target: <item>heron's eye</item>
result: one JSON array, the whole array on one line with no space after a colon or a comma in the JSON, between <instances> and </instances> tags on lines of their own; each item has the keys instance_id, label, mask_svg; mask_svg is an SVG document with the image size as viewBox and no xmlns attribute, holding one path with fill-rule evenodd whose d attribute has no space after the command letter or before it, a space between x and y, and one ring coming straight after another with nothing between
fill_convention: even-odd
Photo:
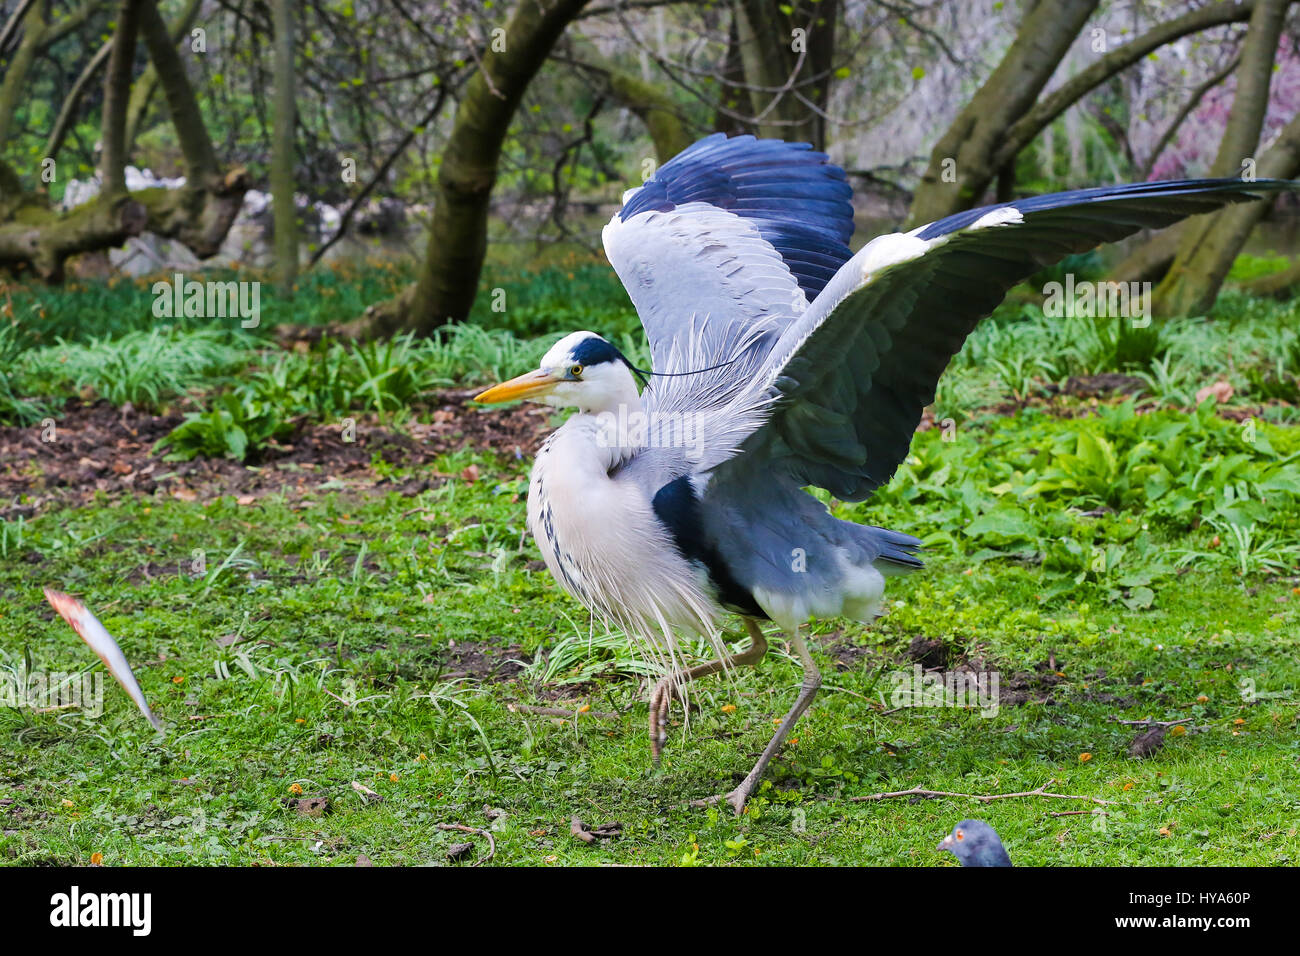
<instances>
[{"instance_id":1,"label":"heron's eye","mask_svg":"<svg viewBox=\"0 0 1300 956\"><path fill-rule=\"evenodd\" d=\"M580 377L584 367L580 364L575 364L570 369L570 375L574 378Z\"/></svg>"},{"instance_id":2,"label":"heron's eye","mask_svg":"<svg viewBox=\"0 0 1300 956\"><path fill-rule=\"evenodd\" d=\"M956 840L960 841L964 841L964 831L958 829L955 834Z\"/></svg>"}]
</instances>

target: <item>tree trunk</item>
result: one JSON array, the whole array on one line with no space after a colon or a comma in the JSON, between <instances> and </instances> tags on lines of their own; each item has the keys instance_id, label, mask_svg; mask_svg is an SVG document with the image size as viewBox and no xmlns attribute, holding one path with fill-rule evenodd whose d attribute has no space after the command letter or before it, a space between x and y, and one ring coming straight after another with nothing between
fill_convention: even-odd
<instances>
[{"instance_id":1,"label":"tree trunk","mask_svg":"<svg viewBox=\"0 0 1300 956\"><path fill-rule=\"evenodd\" d=\"M606 95L620 106L627 109L644 122L654 145L657 163L661 165L691 144L694 139L676 103L656 87L633 74L621 70L597 56L594 51L584 51L582 66L599 77Z\"/></svg>"},{"instance_id":2,"label":"tree trunk","mask_svg":"<svg viewBox=\"0 0 1300 956\"><path fill-rule=\"evenodd\" d=\"M19 46L6 71L3 83L0 87L0 148L5 145L26 76L40 48L42 35L45 29L45 12L46 0L37 0L28 9L23 21L23 35Z\"/></svg>"},{"instance_id":3,"label":"tree trunk","mask_svg":"<svg viewBox=\"0 0 1300 956\"><path fill-rule=\"evenodd\" d=\"M123 135L142 0L121 0L105 83L102 123L101 188L98 198L64 217L52 218L49 210L36 203L20 199L10 211L15 220L0 226L0 262L28 265L46 279L61 279L64 261L71 255L119 244L143 230L147 217L146 208L127 193L124 173L125 161ZM34 29L23 40L39 43L42 29ZM43 6L40 2L32 7L29 18Z\"/></svg>"},{"instance_id":4,"label":"tree trunk","mask_svg":"<svg viewBox=\"0 0 1300 956\"><path fill-rule=\"evenodd\" d=\"M270 177L272 197L275 264L280 295L291 298L298 271L298 240L297 213L294 196L295 179L294 174L295 109L294 92L294 48L291 0L273 0L272 6L274 22L274 118Z\"/></svg>"},{"instance_id":5,"label":"tree trunk","mask_svg":"<svg viewBox=\"0 0 1300 956\"><path fill-rule=\"evenodd\" d=\"M208 258L217 253L242 205L243 197L251 182L246 170L237 167L224 174L175 43L153 0L141 0L141 33L163 90L171 120L185 160L186 185L178 190L143 190L135 195L149 210L148 231L183 242L200 258Z\"/></svg>"},{"instance_id":6,"label":"tree trunk","mask_svg":"<svg viewBox=\"0 0 1300 956\"><path fill-rule=\"evenodd\" d=\"M754 125L743 118L748 111L749 99L743 88L745 81L745 69L740 47L738 10L733 6L728 29L728 45L721 76L722 82L719 93L720 99L714 115L714 130L732 135L755 133Z\"/></svg>"},{"instance_id":7,"label":"tree trunk","mask_svg":"<svg viewBox=\"0 0 1300 956\"><path fill-rule=\"evenodd\" d=\"M756 131L760 136L808 142L820 150L826 145L825 107L828 103L838 0L827 0L784 3L777 0L736 0L734 13L740 57L746 83L750 85L749 96Z\"/></svg>"},{"instance_id":8,"label":"tree trunk","mask_svg":"<svg viewBox=\"0 0 1300 956\"><path fill-rule=\"evenodd\" d=\"M125 137L128 150L133 146L148 112L150 102L159 84L159 79L157 69L151 60L134 85L128 107L126 131ZM202 4L202 0L188 0L188 4L179 17L171 31L172 45L176 45L189 36L192 27Z\"/></svg>"},{"instance_id":9,"label":"tree trunk","mask_svg":"<svg viewBox=\"0 0 1300 956\"><path fill-rule=\"evenodd\" d=\"M80 253L119 246L126 238L147 231L183 242L201 259L216 254L239 210L249 181L246 171L238 168L223 174L175 45L152 0L121 0L106 70L102 125L101 192L95 200L60 216L39 194L24 191L14 171L0 165L0 265L30 269L50 283L62 280L66 258ZM128 148L125 132L137 33L143 38L167 98L168 107L186 162L187 185L178 190L150 189L127 194L124 172ZM72 30L69 24L83 21L95 4L86 4L70 17L44 29L39 42L48 45Z\"/></svg>"},{"instance_id":10,"label":"tree trunk","mask_svg":"<svg viewBox=\"0 0 1300 956\"><path fill-rule=\"evenodd\" d=\"M1203 314L1209 310L1233 262L1254 227L1269 206L1265 203L1254 203L1245 208L1237 207L1194 219L1180 231L1178 247L1172 265L1154 293L1153 310L1158 316ZM1221 143L1209 176L1228 176L1242 172L1244 162L1257 166L1255 158L1268 104L1275 57L1289 0L1259 0L1252 15L1237 75L1237 89Z\"/></svg>"},{"instance_id":11,"label":"tree trunk","mask_svg":"<svg viewBox=\"0 0 1300 956\"><path fill-rule=\"evenodd\" d=\"M114 46L114 41L110 40L103 45L92 58L80 74L64 100L54 126L47 140L43 156L52 158L56 157L67 134L73 125L80 102L85 92L93 83L98 73L107 62ZM128 152L132 139L129 130L124 137Z\"/></svg>"},{"instance_id":12,"label":"tree trunk","mask_svg":"<svg viewBox=\"0 0 1300 956\"><path fill-rule=\"evenodd\" d=\"M1098 0L1042 0L1025 18L1019 33L995 70L967 104L932 150L930 161L915 194L905 230L941 218L953 212L976 205L1003 164L994 157L1009 128L1030 110L1057 66L1096 7Z\"/></svg>"},{"instance_id":13,"label":"tree trunk","mask_svg":"<svg viewBox=\"0 0 1300 956\"><path fill-rule=\"evenodd\" d=\"M1061 58L1097 5L1096 0L1040 0L1025 18L1022 29L997 68L954 121L932 151L930 163L915 194L906 228L912 228L978 204L1001 167L1027 146L1070 106L1114 75L1171 41L1215 26L1250 19L1257 0L1234 3L1210 3L1155 26L1145 34L1104 55L1039 101L1038 97Z\"/></svg>"},{"instance_id":14,"label":"tree trunk","mask_svg":"<svg viewBox=\"0 0 1300 956\"><path fill-rule=\"evenodd\" d=\"M467 83L442 158L436 186L434 215L425 258L417 283L398 298L370 308L364 317L347 330L357 336L390 334L406 328L425 335L450 321L465 319L472 307L486 250L489 204L505 135L527 86L546 60L559 37L589 0L553 0L545 5L532 0L519 0L500 40L490 38L479 69Z\"/></svg>"},{"instance_id":15,"label":"tree trunk","mask_svg":"<svg viewBox=\"0 0 1300 956\"><path fill-rule=\"evenodd\" d=\"M1252 295L1282 298L1289 297L1295 287L1300 284L1300 259L1280 272L1269 274L1241 284L1241 288Z\"/></svg>"},{"instance_id":16,"label":"tree trunk","mask_svg":"<svg viewBox=\"0 0 1300 956\"><path fill-rule=\"evenodd\" d=\"M1190 262L1189 269L1203 268L1208 276L1201 299L1192 301L1185 314L1197 314L1208 311L1236 257L1240 252L1251 232L1272 206L1271 202L1261 201L1231 206L1204 218L1205 224L1193 219L1189 224L1206 230L1206 237ZM1287 124L1275 143L1259 158L1258 171L1260 178L1293 179L1300 175L1300 113ZM1276 294L1276 285L1282 277L1264 277L1259 281L1261 294ZM1155 311L1160 309L1159 289L1156 290Z\"/></svg>"},{"instance_id":17,"label":"tree trunk","mask_svg":"<svg viewBox=\"0 0 1300 956\"><path fill-rule=\"evenodd\" d=\"M47 0L26 0L19 6L0 32L0 54L22 22L23 35L18 48L6 70L4 81L0 86L0 148L5 144L18 102L25 94L22 87L34 59L60 40L82 26L100 8L100 4L88 0L54 23L47 22L45 18Z\"/></svg>"},{"instance_id":18,"label":"tree trunk","mask_svg":"<svg viewBox=\"0 0 1300 956\"><path fill-rule=\"evenodd\" d=\"M204 180L220 178L220 163L203 120L200 108L171 35L158 10L154 0L142 0L141 31L164 92L170 116L185 160L187 185L198 186Z\"/></svg>"},{"instance_id":19,"label":"tree trunk","mask_svg":"<svg viewBox=\"0 0 1300 956\"><path fill-rule=\"evenodd\" d=\"M1225 67L1205 80L1194 89L1163 132L1139 171L1139 178L1144 180L1149 178L1155 165L1164 151L1173 140L1185 121L1199 105L1207 93L1224 82L1235 70L1240 62L1240 53L1231 59Z\"/></svg>"},{"instance_id":20,"label":"tree trunk","mask_svg":"<svg viewBox=\"0 0 1300 956\"><path fill-rule=\"evenodd\" d=\"M117 16L117 27L110 54L106 79L102 117L101 200L112 200L127 193L125 178L125 121L126 105L129 99L135 53L143 0L121 0Z\"/></svg>"}]
</instances>

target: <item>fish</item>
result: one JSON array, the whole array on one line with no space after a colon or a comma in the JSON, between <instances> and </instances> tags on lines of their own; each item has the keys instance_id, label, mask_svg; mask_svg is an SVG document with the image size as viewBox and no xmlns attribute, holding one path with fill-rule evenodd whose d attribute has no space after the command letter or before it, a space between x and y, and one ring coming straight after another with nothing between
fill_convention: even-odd
<instances>
[{"instance_id":1,"label":"fish","mask_svg":"<svg viewBox=\"0 0 1300 956\"><path fill-rule=\"evenodd\" d=\"M49 603L99 657L109 672L130 696L153 727L161 733L165 733L165 725L152 711L121 648L98 619L77 599L46 586L43 593Z\"/></svg>"}]
</instances>

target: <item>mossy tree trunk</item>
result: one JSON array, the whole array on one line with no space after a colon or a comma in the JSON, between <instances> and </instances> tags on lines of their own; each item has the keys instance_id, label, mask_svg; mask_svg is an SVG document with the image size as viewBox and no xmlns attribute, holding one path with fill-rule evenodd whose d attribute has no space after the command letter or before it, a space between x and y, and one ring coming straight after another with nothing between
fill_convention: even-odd
<instances>
[{"instance_id":1,"label":"mossy tree trunk","mask_svg":"<svg viewBox=\"0 0 1300 956\"><path fill-rule=\"evenodd\" d=\"M120 0L105 78L102 124L101 193L95 200L62 215L49 207L42 196L24 191L13 170L0 170L0 266L31 269L47 281L61 281L68 256L119 246L129 237L147 231L184 242L200 259L215 255L239 210L250 179L242 168L223 173L172 36L157 10L156 0ZM124 173L129 146L126 130L137 35L144 41L158 76L185 160L187 180L184 188L127 191ZM68 33L68 19L44 31L43 43Z\"/></svg>"},{"instance_id":2,"label":"mossy tree trunk","mask_svg":"<svg viewBox=\"0 0 1300 956\"><path fill-rule=\"evenodd\" d=\"M1039 98L1060 61L1098 5L1097 0L1041 0L1025 15L1020 32L995 70L936 143L914 199L905 228L913 228L978 204L1002 169L1072 105L1113 76L1170 42L1215 26L1250 19L1258 0L1244 0L1240 3L1210 3L1158 24L1142 35L1106 53L1050 93Z\"/></svg>"},{"instance_id":3,"label":"mossy tree trunk","mask_svg":"<svg viewBox=\"0 0 1300 956\"><path fill-rule=\"evenodd\" d=\"M657 163L661 165L683 150L694 141L694 136L676 103L656 86L627 71L620 70L591 51L584 51L581 67L597 77L605 94L614 102L633 113L644 123L651 138Z\"/></svg>"},{"instance_id":4,"label":"mossy tree trunk","mask_svg":"<svg viewBox=\"0 0 1300 956\"><path fill-rule=\"evenodd\" d=\"M126 143L129 150L133 146L147 115L151 101L159 85L157 69L151 60L133 86L127 112ZM189 36L202 4L203 0L188 0L187 6L183 9L171 30L172 44L177 45Z\"/></svg>"},{"instance_id":5,"label":"mossy tree trunk","mask_svg":"<svg viewBox=\"0 0 1300 956\"><path fill-rule=\"evenodd\" d=\"M0 86L0 147L6 143L24 83L41 45L41 38L45 30L45 0L37 0L29 8L22 22L22 39L6 71L4 81Z\"/></svg>"},{"instance_id":6,"label":"mossy tree trunk","mask_svg":"<svg viewBox=\"0 0 1300 956\"><path fill-rule=\"evenodd\" d=\"M1269 208L1267 203L1254 203L1245 208L1235 207L1191 220L1179 230L1178 246L1171 266L1154 293L1152 308L1157 315L1194 315L1207 313L1252 228ZM1268 104L1275 58L1289 0L1259 0L1252 16L1242 55L1233 105L1209 176L1242 175L1245 168L1260 176L1256 154Z\"/></svg>"},{"instance_id":7,"label":"mossy tree trunk","mask_svg":"<svg viewBox=\"0 0 1300 956\"><path fill-rule=\"evenodd\" d=\"M540 69L567 26L589 0L552 0L548 3L518 0L503 33L491 38L481 56L481 68L467 81L439 167L431 231L419 279L403 295L373 307L347 331L356 336L387 335L404 329L426 334L450 321L465 319L472 307L486 251L489 205L505 135L529 83Z\"/></svg>"}]
</instances>

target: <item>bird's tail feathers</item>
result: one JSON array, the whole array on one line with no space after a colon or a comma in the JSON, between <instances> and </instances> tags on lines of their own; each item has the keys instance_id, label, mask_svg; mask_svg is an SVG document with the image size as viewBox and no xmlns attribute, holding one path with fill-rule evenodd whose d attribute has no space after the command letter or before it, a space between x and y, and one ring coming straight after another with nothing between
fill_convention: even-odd
<instances>
[{"instance_id":1,"label":"bird's tail feathers","mask_svg":"<svg viewBox=\"0 0 1300 956\"><path fill-rule=\"evenodd\" d=\"M867 538L869 547L877 552L876 567L884 574L903 573L924 567L922 560L916 556L922 549L921 541L910 535L875 526L858 526L863 535Z\"/></svg>"}]
</instances>

